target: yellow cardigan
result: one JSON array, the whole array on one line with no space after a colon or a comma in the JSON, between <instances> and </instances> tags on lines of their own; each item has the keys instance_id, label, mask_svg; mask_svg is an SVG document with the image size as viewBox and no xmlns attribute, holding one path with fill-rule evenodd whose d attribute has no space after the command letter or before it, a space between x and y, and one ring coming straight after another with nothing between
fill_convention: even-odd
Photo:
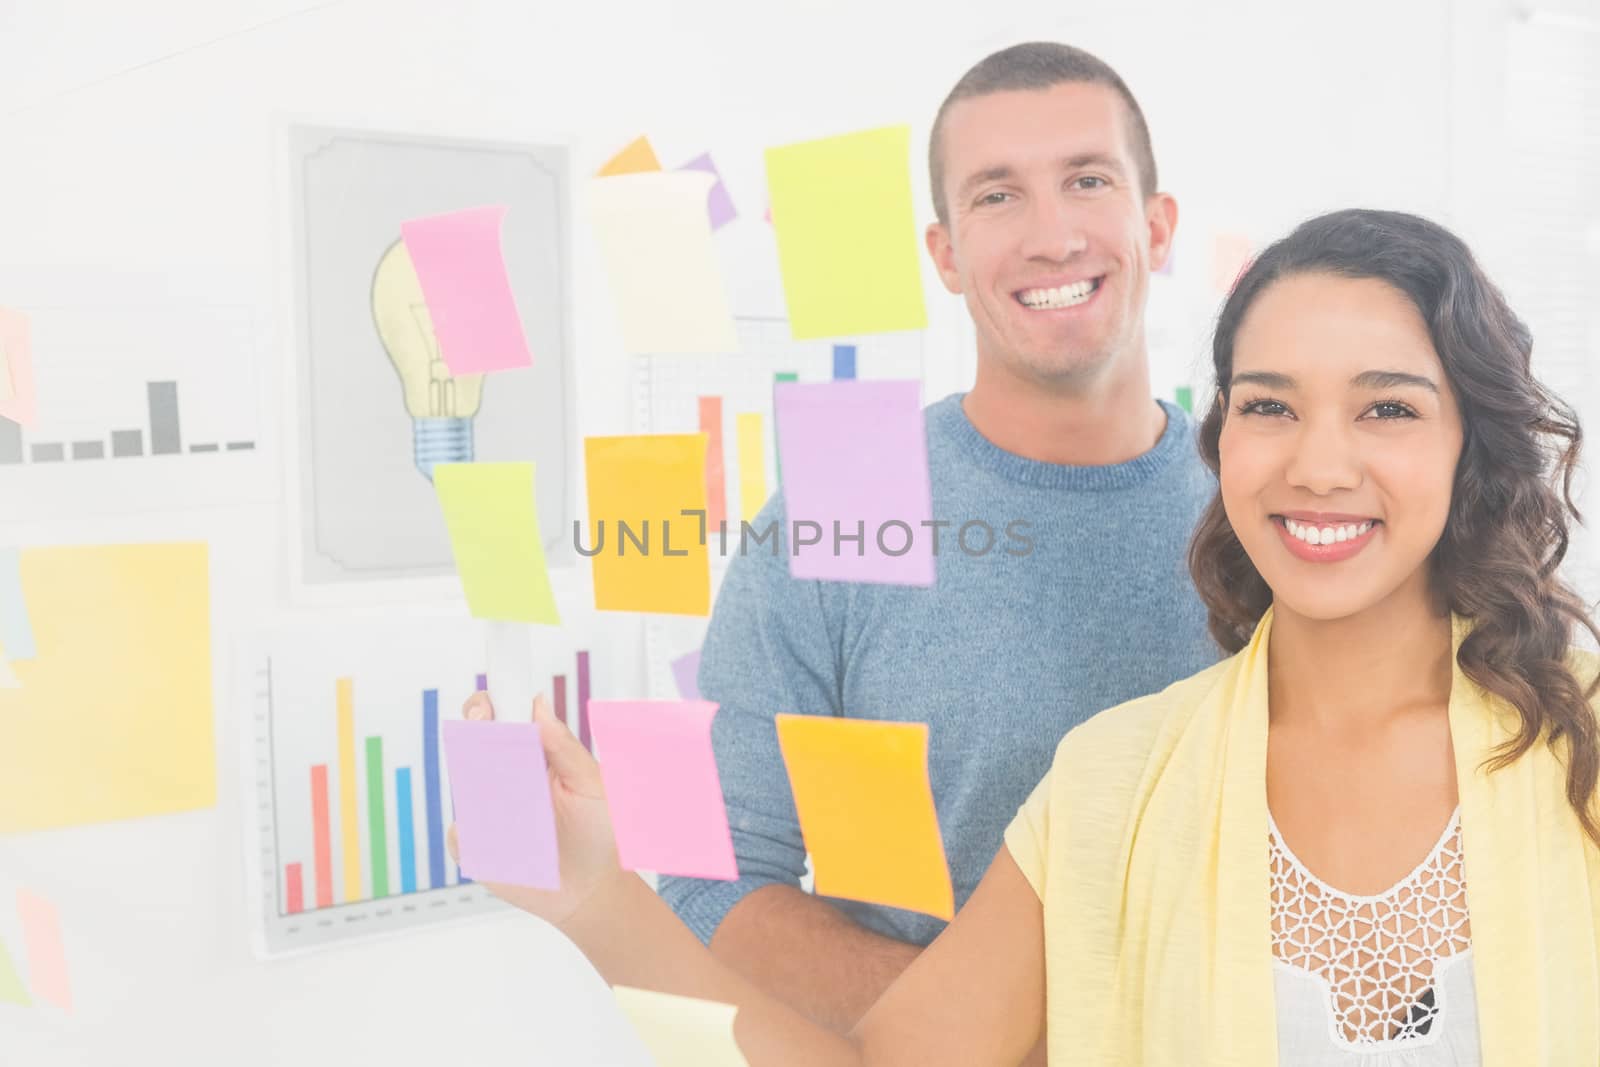
<instances>
[{"instance_id":1,"label":"yellow cardigan","mask_svg":"<svg viewBox=\"0 0 1600 1067\"><path fill-rule=\"evenodd\" d=\"M1050 1064L1273 1067L1278 1061L1271 947L1266 790L1268 610L1247 648L1209 670L1096 716L1063 738L1050 770L1006 832L1007 847L1043 902L1047 969L1047 1010ZM1457 772L1482 1054L1485 1067L1592 1067L1600 1063L1600 851L1589 842L1565 797L1565 770L1542 742L1510 767L1488 775L1480 765L1517 727L1516 711L1466 678L1456 663L1449 709ZM1595 656L1573 651L1585 682L1593 675ZM1453 626L1455 650L1472 624L1457 617Z\"/></svg>"}]
</instances>

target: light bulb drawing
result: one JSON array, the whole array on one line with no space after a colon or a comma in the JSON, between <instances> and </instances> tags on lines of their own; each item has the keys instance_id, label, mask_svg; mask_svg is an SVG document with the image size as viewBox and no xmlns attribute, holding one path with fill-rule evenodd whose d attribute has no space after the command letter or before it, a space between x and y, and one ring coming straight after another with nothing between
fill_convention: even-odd
<instances>
[{"instance_id":1,"label":"light bulb drawing","mask_svg":"<svg viewBox=\"0 0 1600 1067\"><path fill-rule=\"evenodd\" d=\"M413 420L414 461L419 472L431 482L433 467L438 463L469 462L474 459L473 421L481 406L484 374L452 376L442 356L417 273L403 240L396 240L383 254L374 273L371 291L371 312L381 342L400 379L405 408Z\"/></svg>"}]
</instances>

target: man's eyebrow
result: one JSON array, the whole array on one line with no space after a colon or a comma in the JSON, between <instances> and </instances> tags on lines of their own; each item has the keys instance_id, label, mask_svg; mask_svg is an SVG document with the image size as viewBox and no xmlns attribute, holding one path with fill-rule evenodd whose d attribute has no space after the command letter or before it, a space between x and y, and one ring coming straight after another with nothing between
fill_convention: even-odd
<instances>
[{"instance_id":1,"label":"man's eyebrow","mask_svg":"<svg viewBox=\"0 0 1600 1067\"><path fill-rule=\"evenodd\" d=\"M1100 152L1086 152L1067 157L1062 161L1065 169L1078 169L1088 167L1097 167L1112 171L1119 177L1125 176L1125 169L1122 161L1115 156Z\"/></svg>"},{"instance_id":2,"label":"man's eyebrow","mask_svg":"<svg viewBox=\"0 0 1600 1067\"><path fill-rule=\"evenodd\" d=\"M1015 176L1015 169L1008 165L1002 164L983 169L967 177L960 185L957 195L963 198L978 187L986 182L1011 178Z\"/></svg>"},{"instance_id":3,"label":"man's eyebrow","mask_svg":"<svg viewBox=\"0 0 1600 1067\"><path fill-rule=\"evenodd\" d=\"M1424 388L1436 394L1440 391L1432 380L1422 375L1390 370L1369 370L1354 376L1350 381L1350 385L1357 388L1379 390L1410 386ZM1250 371L1234 375L1230 382L1230 389L1241 384L1255 384L1269 389L1292 390L1298 386L1294 378L1280 373L1267 371Z\"/></svg>"}]
</instances>

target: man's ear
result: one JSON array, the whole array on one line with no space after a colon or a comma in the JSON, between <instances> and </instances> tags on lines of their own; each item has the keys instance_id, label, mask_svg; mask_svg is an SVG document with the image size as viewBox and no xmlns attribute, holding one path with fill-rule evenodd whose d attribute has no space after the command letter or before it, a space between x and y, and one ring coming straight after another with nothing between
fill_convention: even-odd
<instances>
[{"instance_id":1,"label":"man's ear","mask_svg":"<svg viewBox=\"0 0 1600 1067\"><path fill-rule=\"evenodd\" d=\"M941 222L935 222L928 225L925 232L925 244L943 284L949 293L958 295L962 293L961 279L956 265L953 245L947 225Z\"/></svg>"},{"instance_id":2,"label":"man's ear","mask_svg":"<svg viewBox=\"0 0 1600 1067\"><path fill-rule=\"evenodd\" d=\"M1150 241L1150 268L1152 272L1160 270L1166 265L1172 253L1173 240L1178 219L1178 206L1174 197L1165 193L1156 193L1147 199L1146 210Z\"/></svg>"}]
</instances>

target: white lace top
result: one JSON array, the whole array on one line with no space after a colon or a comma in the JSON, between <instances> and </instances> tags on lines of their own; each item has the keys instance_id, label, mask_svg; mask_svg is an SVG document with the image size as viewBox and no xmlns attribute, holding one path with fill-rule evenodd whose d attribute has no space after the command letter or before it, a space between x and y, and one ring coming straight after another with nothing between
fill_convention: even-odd
<instances>
[{"instance_id":1,"label":"white lace top","mask_svg":"<svg viewBox=\"0 0 1600 1067\"><path fill-rule=\"evenodd\" d=\"M1431 852L1410 875L1382 894L1367 897L1344 893L1317 879L1290 851L1269 815L1272 924L1279 1062L1282 1067L1477 1067L1481 1063L1458 811Z\"/></svg>"}]
</instances>

